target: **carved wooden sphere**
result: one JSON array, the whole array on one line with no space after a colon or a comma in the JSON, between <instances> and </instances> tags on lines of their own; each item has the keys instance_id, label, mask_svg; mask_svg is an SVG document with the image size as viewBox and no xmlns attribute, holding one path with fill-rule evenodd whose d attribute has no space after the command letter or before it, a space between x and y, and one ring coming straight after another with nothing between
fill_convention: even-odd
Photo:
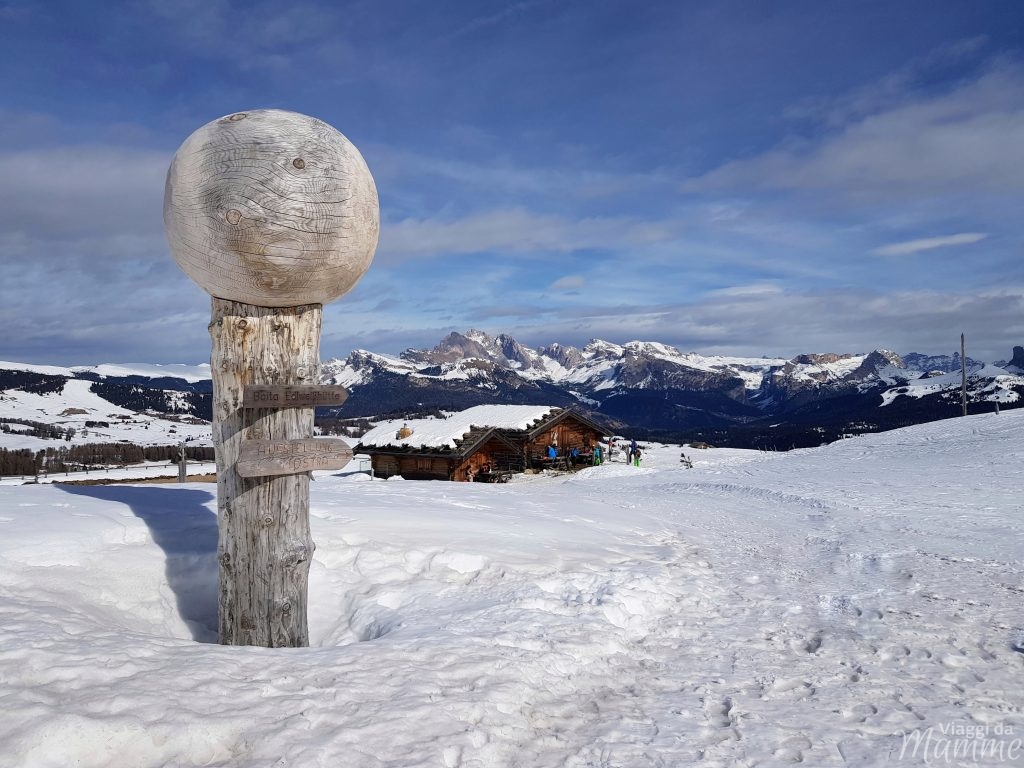
<instances>
[{"instance_id":1,"label":"carved wooden sphere","mask_svg":"<svg viewBox=\"0 0 1024 768\"><path fill-rule=\"evenodd\" d=\"M230 114L198 128L177 151L167 174L164 203L165 230L174 259L190 278L215 297L266 307L278 307L330 302L348 292L368 268L376 248L379 230L379 205L374 181L361 154L347 138L325 122L297 113L273 109Z\"/></svg>"}]
</instances>

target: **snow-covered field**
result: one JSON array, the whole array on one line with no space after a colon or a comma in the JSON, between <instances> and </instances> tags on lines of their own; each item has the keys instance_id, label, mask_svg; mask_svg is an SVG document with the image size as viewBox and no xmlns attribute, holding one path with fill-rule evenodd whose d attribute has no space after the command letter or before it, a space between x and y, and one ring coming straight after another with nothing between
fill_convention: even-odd
<instances>
[{"instance_id":1,"label":"snow-covered field","mask_svg":"<svg viewBox=\"0 0 1024 768\"><path fill-rule=\"evenodd\" d=\"M140 446L161 445L174 445L186 440L195 445L212 446L211 428L208 422L195 424L137 412L113 404L90 391L91 381L75 379L67 382L61 392L41 395L19 390L0 391L0 418L27 419L64 428L72 428L77 432L70 441L42 439L17 433L0 433L0 448L42 450L73 444L126 441ZM106 426L87 426L99 422ZM36 369L46 371L43 367L37 365Z\"/></svg>"},{"instance_id":2,"label":"snow-covered field","mask_svg":"<svg viewBox=\"0 0 1024 768\"><path fill-rule=\"evenodd\" d=\"M315 556L310 587L311 649L224 648L215 644L216 563L214 485L0 486L0 765L36 768L75 766L298 766L403 768L724 766L1005 765L1024 765L1024 514L1024 410L939 422L786 454L686 449L696 468L681 467L678 447L650 447L641 469L614 462L567 477L535 477L504 485L370 480L355 472L319 477L311 491Z\"/></svg>"}]
</instances>

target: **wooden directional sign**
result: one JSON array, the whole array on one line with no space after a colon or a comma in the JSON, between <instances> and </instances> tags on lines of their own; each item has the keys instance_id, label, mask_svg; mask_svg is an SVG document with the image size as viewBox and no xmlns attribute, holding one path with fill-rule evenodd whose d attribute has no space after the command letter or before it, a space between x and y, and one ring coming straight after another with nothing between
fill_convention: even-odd
<instances>
[{"instance_id":1,"label":"wooden directional sign","mask_svg":"<svg viewBox=\"0 0 1024 768\"><path fill-rule=\"evenodd\" d=\"M347 465L354 453L344 440L326 438L291 440L242 440L236 467L238 475L245 478L296 474L314 470L327 470L340 469Z\"/></svg>"},{"instance_id":2,"label":"wooden directional sign","mask_svg":"<svg viewBox=\"0 0 1024 768\"><path fill-rule=\"evenodd\" d=\"M336 406L343 404L347 398L348 392L343 386L333 385L245 385L243 392L243 408L274 408Z\"/></svg>"}]
</instances>

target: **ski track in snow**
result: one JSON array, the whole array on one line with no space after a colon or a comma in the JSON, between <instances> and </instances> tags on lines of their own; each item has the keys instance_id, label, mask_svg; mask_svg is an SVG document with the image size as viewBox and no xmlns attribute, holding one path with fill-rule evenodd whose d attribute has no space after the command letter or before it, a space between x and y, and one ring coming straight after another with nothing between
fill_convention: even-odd
<instances>
[{"instance_id":1,"label":"ski track in snow","mask_svg":"<svg viewBox=\"0 0 1024 768\"><path fill-rule=\"evenodd\" d=\"M1021 504L1024 413L947 421L786 454L687 450L697 468L680 469L678 447L650 448L640 469L614 462L567 475L500 486L327 478L313 486L313 531L317 549L310 580L311 648L275 650L213 646L216 607L215 520L211 487L0 488L0 747L0 766L376 766L393 768L730 766L923 764L921 757L899 759L903 732L950 724L1008 727L1024 735L1024 654L1013 647L1024 637Z\"/></svg>"}]
</instances>

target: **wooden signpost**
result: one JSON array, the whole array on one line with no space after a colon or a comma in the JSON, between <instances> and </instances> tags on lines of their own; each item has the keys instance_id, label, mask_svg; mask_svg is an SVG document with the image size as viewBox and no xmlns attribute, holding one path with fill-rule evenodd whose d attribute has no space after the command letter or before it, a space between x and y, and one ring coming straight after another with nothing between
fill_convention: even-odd
<instances>
[{"instance_id":1,"label":"wooden signpost","mask_svg":"<svg viewBox=\"0 0 1024 768\"><path fill-rule=\"evenodd\" d=\"M353 455L351 448L343 440L319 438L302 440L244 440L241 444L236 470L241 477L264 477L293 474L317 470L331 470L340 469L347 465Z\"/></svg>"},{"instance_id":2,"label":"wooden signpost","mask_svg":"<svg viewBox=\"0 0 1024 768\"><path fill-rule=\"evenodd\" d=\"M347 400L348 392L344 387L335 385L269 385L265 386L247 385L243 393L243 407L249 408L266 407L276 408L297 407L340 406Z\"/></svg>"},{"instance_id":3,"label":"wooden signpost","mask_svg":"<svg viewBox=\"0 0 1024 768\"><path fill-rule=\"evenodd\" d=\"M352 452L341 440L312 439L315 406L340 406L348 394L340 387L320 385L319 347L323 305L349 291L368 268L377 245L380 212L374 182L360 153L342 134L318 119L278 109L230 113L199 128L179 148L167 174L163 219L173 257L183 271L211 295L213 434L217 463L220 584L219 627L221 644L290 647L308 645L307 598L309 569L314 549L309 527L309 470L341 468Z\"/></svg>"}]
</instances>

